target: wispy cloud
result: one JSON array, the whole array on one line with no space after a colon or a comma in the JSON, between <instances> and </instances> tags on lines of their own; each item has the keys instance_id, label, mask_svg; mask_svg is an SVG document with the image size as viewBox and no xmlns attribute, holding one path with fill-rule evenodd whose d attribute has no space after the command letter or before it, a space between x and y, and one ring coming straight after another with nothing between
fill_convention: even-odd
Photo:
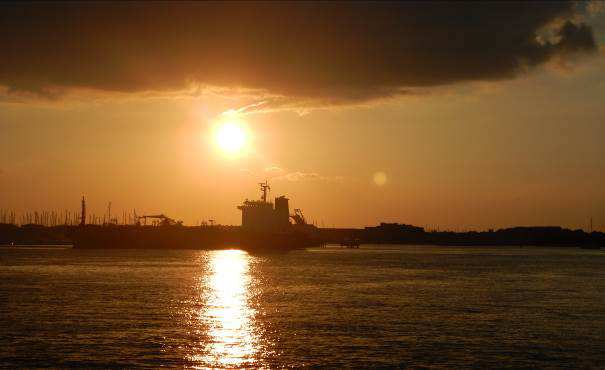
<instances>
[{"instance_id":1,"label":"wispy cloud","mask_svg":"<svg viewBox=\"0 0 605 370\"><path fill-rule=\"evenodd\" d=\"M274 180L282 180L294 182L307 181L313 181L336 182L343 182L343 176L325 176L315 172L305 172L298 171L287 173L281 176L275 177Z\"/></svg>"},{"instance_id":2,"label":"wispy cloud","mask_svg":"<svg viewBox=\"0 0 605 370\"><path fill-rule=\"evenodd\" d=\"M319 181L333 183L338 183L343 181L344 177L335 175L335 176L324 175L316 172L294 171L290 171L276 165L272 165L262 169L261 171L254 171L247 169L242 169L240 170L243 174L252 175L259 179L267 179L273 181L304 182L302 181Z\"/></svg>"},{"instance_id":3,"label":"wispy cloud","mask_svg":"<svg viewBox=\"0 0 605 370\"><path fill-rule=\"evenodd\" d=\"M280 175L284 173L286 171L282 168L277 166L269 166L264 169L264 172L271 175Z\"/></svg>"}]
</instances>

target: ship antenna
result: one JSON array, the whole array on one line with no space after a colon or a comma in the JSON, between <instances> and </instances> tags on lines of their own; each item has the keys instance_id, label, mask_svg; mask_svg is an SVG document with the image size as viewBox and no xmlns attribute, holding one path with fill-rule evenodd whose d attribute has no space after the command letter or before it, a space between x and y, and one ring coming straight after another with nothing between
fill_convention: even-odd
<instances>
[{"instance_id":1,"label":"ship antenna","mask_svg":"<svg viewBox=\"0 0 605 370\"><path fill-rule=\"evenodd\" d=\"M259 183L262 193L262 198L263 202L266 202L267 200L267 193L269 189L270 191L270 187L268 184L268 180L267 180L263 183Z\"/></svg>"}]
</instances>

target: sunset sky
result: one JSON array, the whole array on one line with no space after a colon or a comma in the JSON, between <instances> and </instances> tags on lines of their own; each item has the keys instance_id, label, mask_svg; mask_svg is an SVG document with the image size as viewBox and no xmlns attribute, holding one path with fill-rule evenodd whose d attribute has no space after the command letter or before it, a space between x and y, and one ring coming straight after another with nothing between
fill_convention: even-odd
<instances>
[{"instance_id":1,"label":"sunset sky","mask_svg":"<svg viewBox=\"0 0 605 370\"><path fill-rule=\"evenodd\" d=\"M335 4L329 3L228 3L66 4L3 4L0 11L0 208L18 211L78 209L81 195L86 195L90 211L102 215L110 200L115 214L134 209L139 213L164 213L192 225L211 218L222 224L240 224L238 206L245 198L259 198L258 181L270 180L271 197L284 194L318 226L361 227L384 222L399 222L440 229L483 229L522 225L555 225L587 229L592 215L597 229L605 227L605 3L470 3Z\"/></svg>"}]
</instances>

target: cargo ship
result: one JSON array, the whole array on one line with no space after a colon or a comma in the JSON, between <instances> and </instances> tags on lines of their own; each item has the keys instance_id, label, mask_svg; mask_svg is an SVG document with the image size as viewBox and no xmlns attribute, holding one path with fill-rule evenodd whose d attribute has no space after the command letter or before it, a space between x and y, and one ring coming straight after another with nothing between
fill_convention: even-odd
<instances>
[{"instance_id":1,"label":"cargo ship","mask_svg":"<svg viewBox=\"0 0 605 370\"><path fill-rule=\"evenodd\" d=\"M191 249L208 249L237 248L253 251L283 251L321 245L323 242L316 227L307 223L300 209L296 209L294 213L290 214L288 197L280 196L275 198L275 203L268 201L267 196L270 187L268 183L259 183L262 194L260 200L246 200L237 207L242 213L242 226L223 226L217 225L187 226L164 215L150 215L138 216L136 225L89 225L85 223L85 202L82 203L82 224L69 230L67 237L73 242L75 248L120 248ZM152 219L152 225L147 225L148 219Z\"/></svg>"}]
</instances>

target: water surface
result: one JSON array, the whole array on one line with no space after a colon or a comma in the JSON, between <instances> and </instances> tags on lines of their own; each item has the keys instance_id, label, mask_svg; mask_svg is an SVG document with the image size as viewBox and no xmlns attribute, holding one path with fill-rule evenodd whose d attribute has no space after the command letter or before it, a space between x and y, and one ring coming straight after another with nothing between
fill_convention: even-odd
<instances>
[{"instance_id":1,"label":"water surface","mask_svg":"<svg viewBox=\"0 0 605 370\"><path fill-rule=\"evenodd\" d=\"M281 254L252 255L238 250L209 251L111 250L0 250L0 367L132 367L136 366L235 367L292 367L321 365L331 367L493 367L604 368L605 360L605 252L566 248L466 248L411 246L363 246L359 249L320 248Z\"/></svg>"}]
</instances>

